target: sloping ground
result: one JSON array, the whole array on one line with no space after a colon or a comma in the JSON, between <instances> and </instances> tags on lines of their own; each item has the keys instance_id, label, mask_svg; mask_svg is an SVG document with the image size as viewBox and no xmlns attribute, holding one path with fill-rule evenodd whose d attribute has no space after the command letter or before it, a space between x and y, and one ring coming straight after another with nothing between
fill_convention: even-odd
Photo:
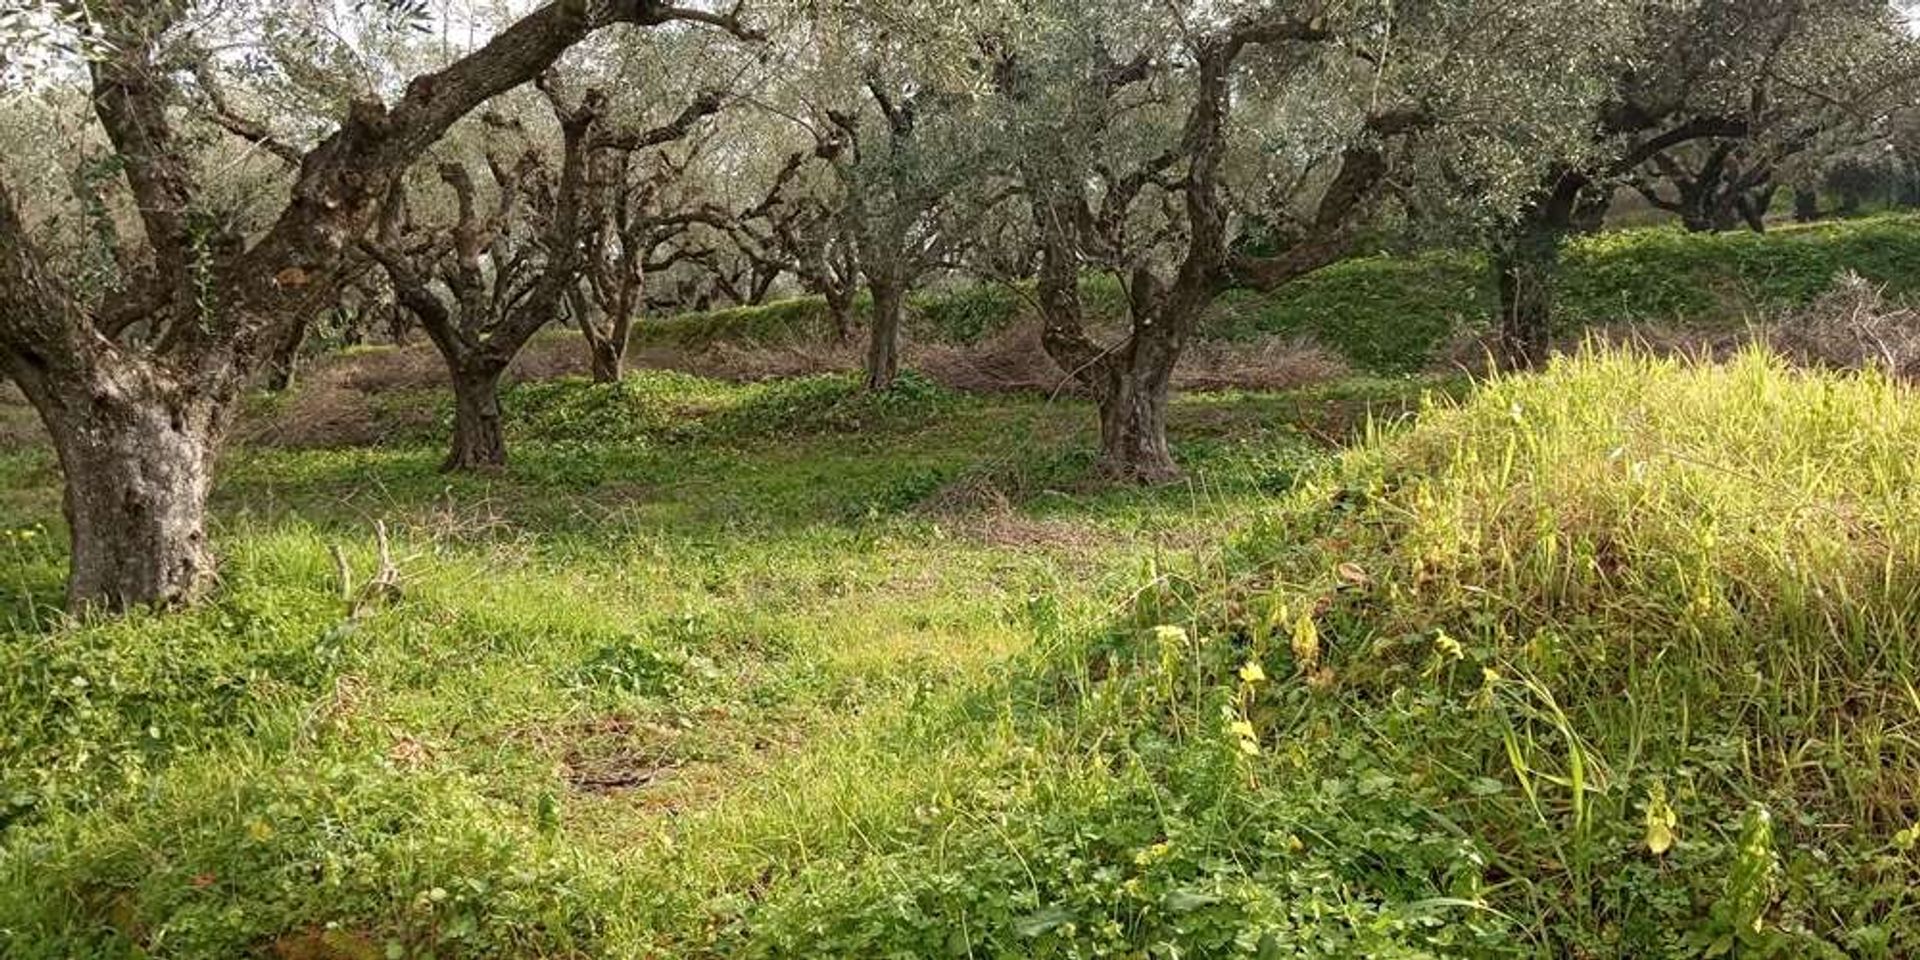
<instances>
[{"instance_id":1,"label":"sloping ground","mask_svg":"<svg viewBox=\"0 0 1920 960\"><path fill-rule=\"evenodd\" d=\"M1841 270L1849 269L1886 286L1896 300L1909 297L1920 283L1920 230L1910 214L1775 228L1768 233L1688 234L1670 227L1615 231L1575 239L1569 244L1557 303L1562 335L1577 341L1588 328L1650 325L1721 331L1785 307L1805 304L1827 289ZM1373 373L1404 373L1451 361L1465 340L1468 360L1478 359L1472 342L1484 333L1497 308L1485 260L1477 254L1433 253L1410 257L1363 257L1334 265L1267 295L1235 290L1220 300L1202 331L1201 339L1228 343L1266 337L1318 343L1337 359ZM690 351L716 344L771 346L827 343L831 338L824 307L812 297L766 305L670 318L636 327L636 346ZM909 341L968 345L1032 321L1024 295L1006 286L964 286L916 297L909 318ZM1113 279L1101 275L1082 284L1090 315L1116 321L1125 301Z\"/></svg>"},{"instance_id":2,"label":"sloping ground","mask_svg":"<svg viewBox=\"0 0 1920 960\"><path fill-rule=\"evenodd\" d=\"M1543 376L1492 383L1458 408L1429 411L1411 431L1367 445L1271 511L1215 565L1164 574L1144 585L1131 614L1092 640L1057 647L973 713L1011 758L961 793L917 799L938 811L851 856L802 867L755 902L746 943L773 943L764 955L932 955L958 947L982 955L1120 956L1154 948L1204 956L1906 957L1920 954L1920 739L1920 455L1920 397L1881 378L1799 374L1752 352L1725 366L1689 367L1622 353L1562 362Z\"/></svg>"},{"instance_id":3,"label":"sloping ground","mask_svg":"<svg viewBox=\"0 0 1920 960\"><path fill-rule=\"evenodd\" d=\"M1175 415L1191 485L1147 494L1072 488L1087 413L1016 399L943 398L856 434L807 427L799 441L754 432L760 414L681 437L564 435L578 398L562 388L517 428L526 454L506 479L449 482L432 474L433 450L252 452L233 465L221 492L227 582L220 602L191 614L78 629L23 627L0 641L1 723L0 952L10 956L699 956L1907 957L1920 953L1920 739L1920 397L1876 375L1801 374L1752 352L1720 367L1610 354L1563 361L1542 375L1495 382L1330 460L1287 425L1326 397L1199 397ZM402 596L345 601L325 545L340 542L361 582L373 563L363 524L380 516L399 525ZM6 527L56 511L42 464L7 458ZM35 582L38 562L18 551L0 576ZM715 410L755 408L717 384Z\"/></svg>"}]
</instances>

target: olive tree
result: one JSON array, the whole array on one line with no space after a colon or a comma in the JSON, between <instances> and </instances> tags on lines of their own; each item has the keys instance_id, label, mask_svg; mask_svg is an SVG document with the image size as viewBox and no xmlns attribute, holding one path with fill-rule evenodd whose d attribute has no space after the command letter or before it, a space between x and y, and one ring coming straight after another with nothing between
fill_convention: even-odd
<instances>
[{"instance_id":1,"label":"olive tree","mask_svg":"<svg viewBox=\"0 0 1920 960\"><path fill-rule=\"evenodd\" d=\"M1421 168L1474 165L1481 171L1470 193L1441 206L1457 215L1511 204L1529 166L1530 145L1564 135L1559 118L1593 94L1583 71L1566 69L1602 46L1565 43L1562 33L1577 16L1576 3L1179 3L1145 9L1117 3L1056 4L1047 19L1012 19L982 40L1007 118L1003 125L1020 149L1019 169L1041 248L1037 293L1046 351L1100 404L1102 473L1124 481L1159 482L1178 474L1167 440L1167 410L1173 369L1214 299L1232 285L1270 291L1353 252L1373 211L1408 192L1438 189ZM1088 330L1078 288L1086 269L1111 270L1125 289L1128 328L1118 341L1104 342ZM1245 243L1257 218L1260 243Z\"/></svg>"},{"instance_id":2,"label":"olive tree","mask_svg":"<svg viewBox=\"0 0 1920 960\"><path fill-rule=\"evenodd\" d=\"M1844 141L1885 126L1892 111L1911 103L1916 76L1913 39L1886 0L1682 0L1629 5L1619 12L1624 41L1600 77L1608 89L1578 121L1588 131L1585 143L1550 156L1545 171L1517 215L1490 232L1491 259L1498 278L1500 355L1509 366L1527 366L1543 360L1549 348L1554 284L1565 237L1597 224L1616 186L1638 183L1657 193L1652 180L1670 179L1683 217L1702 230L1731 224L1742 210L1757 220L1776 166L1818 144Z\"/></svg>"},{"instance_id":3,"label":"olive tree","mask_svg":"<svg viewBox=\"0 0 1920 960\"><path fill-rule=\"evenodd\" d=\"M574 309L596 360L607 355L607 380L618 376L618 355L607 341L625 334L620 317L630 315L630 296L623 302L619 278L604 277L602 220L594 210L608 166L624 178L623 164L594 164L598 155L628 156L637 149L682 138L696 122L720 108L718 94L700 94L669 124L642 131L615 130L607 121L608 97L596 87L575 98L564 92L552 75L536 78L560 133L560 168L555 175L524 121L491 112L482 118L494 138L520 147L517 157L504 155L496 141L484 151L493 202L488 203L465 161L440 162L437 177L454 195L452 224L423 225L410 216L406 178L396 178L375 235L359 243L387 272L399 303L413 313L448 367L455 412L452 442L443 470L492 470L505 466L507 457L499 398L501 377L531 337L570 306ZM585 310L579 287L590 277L615 286L615 328L603 338Z\"/></svg>"},{"instance_id":4,"label":"olive tree","mask_svg":"<svg viewBox=\"0 0 1920 960\"><path fill-rule=\"evenodd\" d=\"M74 611L186 602L203 592L215 571L204 522L213 461L240 391L292 325L325 307L340 272L397 180L431 144L473 108L539 75L581 39L614 24L655 25L689 20L747 33L734 16L652 0L555 0L503 27L482 46L436 70L415 75L390 101L357 97L320 141L301 151L281 206L258 232L239 233L208 218L203 200L218 184L218 171L202 167L175 130L183 80L174 65L196 5L186 0L74 0L68 5L92 42L84 48L85 82L96 118L137 211L146 253L122 289L94 303L78 295L29 230L9 175L0 175L0 368L23 389L52 437L63 473L71 549L68 601Z\"/></svg>"}]
</instances>

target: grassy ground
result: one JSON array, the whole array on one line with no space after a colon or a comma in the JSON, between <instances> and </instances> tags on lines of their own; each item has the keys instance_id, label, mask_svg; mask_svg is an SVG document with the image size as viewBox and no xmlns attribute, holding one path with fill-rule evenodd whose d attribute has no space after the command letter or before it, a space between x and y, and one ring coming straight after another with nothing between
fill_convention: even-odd
<instances>
[{"instance_id":1,"label":"grassy ground","mask_svg":"<svg viewBox=\"0 0 1920 960\"><path fill-rule=\"evenodd\" d=\"M616 388L534 383L510 395L516 464L504 478L447 480L425 435L369 450L236 450L216 494L225 583L216 601L191 613L61 628L37 608L58 589L57 493L43 452L0 458L9 633L0 649L0 952L10 956L593 956L1902 957L1920 953L1918 668L1911 638L1920 632L1920 401L1882 378L1797 374L1756 353L1716 368L1605 354L1432 403L1409 428L1367 430L1343 453L1321 438L1350 437L1368 407L1397 412L1417 386L1365 382L1300 394L1189 396L1173 418L1191 483L1149 492L1085 487L1089 410L1032 399L956 397L917 380L878 400L833 377L736 388L653 373ZM376 519L395 530L399 595L344 586L329 547L366 583Z\"/></svg>"},{"instance_id":2,"label":"grassy ground","mask_svg":"<svg viewBox=\"0 0 1920 960\"><path fill-rule=\"evenodd\" d=\"M1203 549L1262 497L1291 486L1330 455L1317 433L1346 430L1372 405L1396 410L1409 388L1389 383L1290 396L1214 395L1181 401L1175 427L1193 482L1155 492L1086 489L1092 413L1077 403L957 396L915 379L876 401L835 377L740 387L653 373L608 388L572 381L525 384L508 395L515 465L497 479L438 475L439 436L401 434L381 449L232 451L215 495L223 583L216 602L194 612L84 628L59 627L52 612L62 573L56 473L44 449L0 457L1 598L0 666L11 678L0 705L0 952L10 956L136 955L223 957L261 949L299 957L503 953L728 955L755 939L739 916L768 873L858 851L914 817L908 806L964 781L969 764L1006 761L1000 749L920 729L926 711L996 682L1010 656L1104 619L1152 568ZM376 520L393 530L399 595L370 594Z\"/></svg>"},{"instance_id":3,"label":"grassy ground","mask_svg":"<svg viewBox=\"0 0 1920 960\"><path fill-rule=\"evenodd\" d=\"M1611 231L1570 241L1557 298L1557 318L1567 336L1597 326L1647 325L1725 331L1784 307L1806 303L1831 286L1835 274L1847 268L1886 286L1895 299L1911 297L1920 269L1920 241L1911 215L1891 214L1855 220L1776 226L1767 233L1689 234L1671 227ZM1430 367L1460 337L1484 333L1497 308L1491 276L1481 255L1442 251L1412 257L1380 256L1349 260L1287 285L1272 294L1232 291L1215 304L1202 337L1232 342L1270 335L1309 336L1361 370L1391 375ZM817 298L800 298L769 305L670 318L635 328L636 343L687 346L723 341L738 343L824 342L830 322ZM915 298L909 336L926 341L969 343L1017 323L1028 311L1020 293L1002 286L967 286ZM1089 277L1082 293L1094 318L1121 316L1125 299L1111 277Z\"/></svg>"}]
</instances>

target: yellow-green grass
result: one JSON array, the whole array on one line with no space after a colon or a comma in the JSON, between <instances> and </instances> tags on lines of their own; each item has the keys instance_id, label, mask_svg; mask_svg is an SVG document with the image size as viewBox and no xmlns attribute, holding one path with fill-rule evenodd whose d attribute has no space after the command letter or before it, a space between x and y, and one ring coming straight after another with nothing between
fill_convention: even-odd
<instances>
[{"instance_id":1,"label":"yellow-green grass","mask_svg":"<svg viewBox=\"0 0 1920 960\"><path fill-rule=\"evenodd\" d=\"M238 452L218 494L227 575L215 602L195 612L74 628L28 618L5 640L5 785L18 802L0 839L0 931L9 955L584 956L1906 957L1920 951L1915 783L1919 783L1920 399L1885 378L1798 373L1757 352L1716 367L1601 350L1428 405L1411 426L1380 426L1337 459L1301 440L1296 425L1343 394L1193 397L1176 408L1176 437L1193 482L1153 493L1085 486L1090 410L1014 398L925 397L854 432L814 409L765 434L744 423L617 436L538 413L612 402L569 394L518 413L522 457L505 478L448 481L431 474L433 449ZM404 594L349 615L327 547L339 542L362 579L374 561L364 528L378 516L396 524ZM44 462L7 459L7 523L58 523ZM5 569L37 584L59 559L37 538Z\"/></svg>"}]
</instances>

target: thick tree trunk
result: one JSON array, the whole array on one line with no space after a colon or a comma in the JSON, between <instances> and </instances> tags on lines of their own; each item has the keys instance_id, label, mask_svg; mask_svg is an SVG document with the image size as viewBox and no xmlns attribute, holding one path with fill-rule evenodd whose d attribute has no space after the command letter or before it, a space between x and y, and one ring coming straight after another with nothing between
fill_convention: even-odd
<instances>
[{"instance_id":1,"label":"thick tree trunk","mask_svg":"<svg viewBox=\"0 0 1920 960\"><path fill-rule=\"evenodd\" d=\"M1558 271L1560 244L1557 232L1533 230L1498 252L1494 258L1499 296L1499 362L1508 369L1528 369L1543 363L1548 355L1551 341L1552 287Z\"/></svg>"},{"instance_id":2,"label":"thick tree trunk","mask_svg":"<svg viewBox=\"0 0 1920 960\"><path fill-rule=\"evenodd\" d=\"M624 344L605 338L592 338L588 343L591 378L597 383L617 383L622 376Z\"/></svg>"},{"instance_id":3,"label":"thick tree trunk","mask_svg":"<svg viewBox=\"0 0 1920 960\"><path fill-rule=\"evenodd\" d=\"M188 603L207 590L215 573L205 529L206 500L210 486L218 420L208 400L183 400L148 376L125 376L86 397L70 396L39 403L55 443L65 480L65 511L70 531L71 561L67 600L69 612L121 612L140 607L169 607Z\"/></svg>"},{"instance_id":4,"label":"thick tree trunk","mask_svg":"<svg viewBox=\"0 0 1920 960\"><path fill-rule=\"evenodd\" d=\"M1106 387L1100 392L1101 452L1097 468L1102 475L1117 481L1142 484L1159 484L1179 478L1180 472L1172 456L1167 436L1167 413L1170 390L1171 363L1142 363L1140 358L1127 368L1118 367L1106 378Z\"/></svg>"},{"instance_id":5,"label":"thick tree trunk","mask_svg":"<svg viewBox=\"0 0 1920 960\"><path fill-rule=\"evenodd\" d=\"M871 391L880 391L891 387L898 375L898 351L905 296L904 285L869 282L873 300L870 340L866 363L866 388Z\"/></svg>"},{"instance_id":6,"label":"thick tree trunk","mask_svg":"<svg viewBox=\"0 0 1920 960\"><path fill-rule=\"evenodd\" d=\"M485 472L503 469L507 461L498 391L504 365L488 362L470 362L453 366L451 380L455 401L455 416L451 449L441 469L445 471Z\"/></svg>"},{"instance_id":7,"label":"thick tree trunk","mask_svg":"<svg viewBox=\"0 0 1920 960\"><path fill-rule=\"evenodd\" d=\"M1717 233L1734 231L1742 225L1742 218L1735 199L1731 197L1717 197L1711 207L1711 231Z\"/></svg>"}]
</instances>

